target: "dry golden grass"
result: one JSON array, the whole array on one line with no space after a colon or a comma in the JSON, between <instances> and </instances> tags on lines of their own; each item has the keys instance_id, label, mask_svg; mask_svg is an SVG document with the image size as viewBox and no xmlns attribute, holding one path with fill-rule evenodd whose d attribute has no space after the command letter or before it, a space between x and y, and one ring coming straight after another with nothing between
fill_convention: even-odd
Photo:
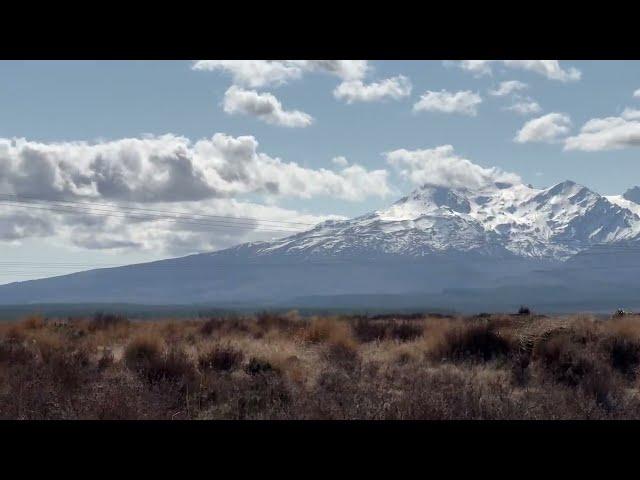
<instances>
[{"instance_id":1,"label":"dry golden grass","mask_svg":"<svg viewBox=\"0 0 640 480\"><path fill-rule=\"evenodd\" d=\"M302 318L296 311L283 315L264 313L253 316L191 320L162 319L140 322L106 314L86 319L48 319L33 315L20 322L0 323L0 419L484 419L507 419L640 418L640 316L600 319L585 314L552 317L500 315L458 318L384 316L376 319L341 316Z\"/></svg>"}]
</instances>

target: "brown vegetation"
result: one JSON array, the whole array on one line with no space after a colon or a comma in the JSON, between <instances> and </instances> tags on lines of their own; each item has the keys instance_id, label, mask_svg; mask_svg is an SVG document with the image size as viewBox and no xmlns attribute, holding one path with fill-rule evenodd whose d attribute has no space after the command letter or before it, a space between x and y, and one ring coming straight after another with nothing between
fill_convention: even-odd
<instances>
[{"instance_id":1,"label":"brown vegetation","mask_svg":"<svg viewBox=\"0 0 640 480\"><path fill-rule=\"evenodd\" d=\"M0 419L613 419L640 418L640 317L624 316L601 319L582 315L559 317L487 315L451 318L434 316L326 317L304 318L293 312L286 314L263 313L253 316L177 321L131 321L119 315L99 314L89 319L47 319L35 315L15 323L0 323Z\"/></svg>"}]
</instances>

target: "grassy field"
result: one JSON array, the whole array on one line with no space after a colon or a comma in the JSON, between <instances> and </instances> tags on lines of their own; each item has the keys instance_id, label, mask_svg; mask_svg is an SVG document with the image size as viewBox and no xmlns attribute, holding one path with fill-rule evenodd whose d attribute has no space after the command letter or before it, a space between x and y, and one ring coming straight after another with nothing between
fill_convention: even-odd
<instances>
[{"instance_id":1,"label":"grassy field","mask_svg":"<svg viewBox=\"0 0 640 480\"><path fill-rule=\"evenodd\" d=\"M629 315L601 320L587 315L549 317L530 315L483 315L474 317L386 316L378 318L340 317L302 317L293 312L284 315L268 314L200 320L131 321L119 315L97 315L91 318L61 320L30 316L18 322L0 322L0 419L615 419L640 418L640 317Z\"/></svg>"}]
</instances>

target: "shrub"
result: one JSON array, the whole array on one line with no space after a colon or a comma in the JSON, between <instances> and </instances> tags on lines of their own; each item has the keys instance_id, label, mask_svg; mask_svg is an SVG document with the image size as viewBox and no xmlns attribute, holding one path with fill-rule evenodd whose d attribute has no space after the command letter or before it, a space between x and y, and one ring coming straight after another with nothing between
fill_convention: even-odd
<instances>
[{"instance_id":1,"label":"shrub","mask_svg":"<svg viewBox=\"0 0 640 480\"><path fill-rule=\"evenodd\" d=\"M489 361L493 359L501 358L505 357L511 353L513 349L512 342L495 331L493 326L486 321L481 324L475 324L455 328L445 333L442 342L434 349L433 353L437 358L455 361Z\"/></svg>"},{"instance_id":2,"label":"shrub","mask_svg":"<svg viewBox=\"0 0 640 480\"><path fill-rule=\"evenodd\" d=\"M107 349L102 352L97 365L99 370L104 370L108 368L114 364L114 355L110 349Z\"/></svg>"},{"instance_id":3,"label":"shrub","mask_svg":"<svg viewBox=\"0 0 640 480\"><path fill-rule=\"evenodd\" d=\"M29 330L37 330L43 328L46 324L45 319L41 315L35 314L29 316L22 320L21 324L24 329Z\"/></svg>"},{"instance_id":4,"label":"shrub","mask_svg":"<svg viewBox=\"0 0 640 480\"><path fill-rule=\"evenodd\" d=\"M246 332L250 331L247 319L236 316L230 316L226 318L213 317L201 324L199 330L202 335L206 337L210 336L215 332L231 332L229 331Z\"/></svg>"},{"instance_id":5,"label":"shrub","mask_svg":"<svg viewBox=\"0 0 640 480\"><path fill-rule=\"evenodd\" d=\"M127 346L124 352L124 361L126 366L133 371L138 371L158 361L162 353L162 345L159 339L153 336L138 336L131 341Z\"/></svg>"},{"instance_id":6,"label":"shrub","mask_svg":"<svg viewBox=\"0 0 640 480\"><path fill-rule=\"evenodd\" d=\"M271 363L265 360L256 357L252 357L246 367L245 372L250 375L256 375L274 372L276 372L276 370Z\"/></svg>"},{"instance_id":7,"label":"shrub","mask_svg":"<svg viewBox=\"0 0 640 480\"><path fill-rule=\"evenodd\" d=\"M357 364L358 358L358 353L354 344L350 342L336 342L329 345L325 353L326 359L331 363L343 368L352 368Z\"/></svg>"},{"instance_id":8,"label":"shrub","mask_svg":"<svg viewBox=\"0 0 640 480\"><path fill-rule=\"evenodd\" d=\"M332 341L333 342L352 338L352 331L350 325L344 321L338 320L334 318L326 318L314 318L302 333L303 340L310 343L320 343Z\"/></svg>"},{"instance_id":9,"label":"shrub","mask_svg":"<svg viewBox=\"0 0 640 480\"><path fill-rule=\"evenodd\" d=\"M129 321L127 317L123 315L109 313L97 312L93 317L89 324L89 330L93 332L97 330L105 330L119 326L125 325L129 325Z\"/></svg>"},{"instance_id":10,"label":"shrub","mask_svg":"<svg viewBox=\"0 0 640 480\"><path fill-rule=\"evenodd\" d=\"M365 343L370 342L383 340L385 338L387 331L387 327L383 322L366 319L357 319L353 325L353 332L358 341Z\"/></svg>"},{"instance_id":11,"label":"shrub","mask_svg":"<svg viewBox=\"0 0 640 480\"><path fill-rule=\"evenodd\" d=\"M620 335L616 335L608 338L604 343L605 350L608 352L609 359L612 367L624 375L632 379L636 377L637 371L640 364L640 339Z\"/></svg>"},{"instance_id":12,"label":"shrub","mask_svg":"<svg viewBox=\"0 0 640 480\"><path fill-rule=\"evenodd\" d=\"M198 359L198 363L201 370L231 371L237 368L242 362L244 358L244 353L241 351L230 346L214 346L214 347L200 355Z\"/></svg>"},{"instance_id":13,"label":"shrub","mask_svg":"<svg viewBox=\"0 0 640 480\"><path fill-rule=\"evenodd\" d=\"M409 321L403 321L399 322L395 322L390 329L389 336L394 339L404 342L413 340L422 336L423 332L423 328L421 324Z\"/></svg>"},{"instance_id":14,"label":"shrub","mask_svg":"<svg viewBox=\"0 0 640 480\"><path fill-rule=\"evenodd\" d=\"M531 313L529 307L523 305L523 306L520 307L518 311L518 315L530 315Z\"/></svg>"},{"instance_id":15,"label":"shrub","mask_svg":"<svg viewBox=\"0 0 640 480\"><path fill-rule=\"evenodd\" d=\"M155 358L148 364L140 372L148 382L153 383L166 382L170 383L185 384L193 379L195 373L193 365L184 351L180 348L174 346L168 350L165 354Z\"/></svg>"},{"instance_id":16,"label":"shrub","mask_svg":"<svg viewBox=\"0 0 640 480\"><path fill-rule=\"evenodd\" d=\"M582 345L573 341L569 333L561 333L549 337L537 343L533 352L534 359L543 369L546 374L554 381L571 387L575 387L587 381L591 381L589 377L603 375L603 366L594 355Z\"/></svg>"}]
</instances>

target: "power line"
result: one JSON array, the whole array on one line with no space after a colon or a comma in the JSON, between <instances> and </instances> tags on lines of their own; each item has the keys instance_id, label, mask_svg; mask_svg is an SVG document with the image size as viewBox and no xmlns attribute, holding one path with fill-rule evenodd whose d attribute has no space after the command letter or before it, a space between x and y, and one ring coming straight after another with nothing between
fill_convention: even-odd
<instances>
[{"instance_id":1,"label":"power line","mask_svg":"<svg viewBox=\"0 0 640 480\"><path fill-rule=\"evenodd\" d=\"M251 230L261 232L290 233L299 233L304 230L296 230L280 228L254 228L264 226L260 225L256 225L228 223L198 222L199 219L163 217L149 214L131 214L117 215L114 213L123 213L125 212L103 211L90 211L84 210L78 207L68 207L41 205L25 205L21 203L8 200L0 200L0 205L49 211L58 213L81 214L104 217L120 218L153 221L165 221L173 223L179 223L203 226L213 228L233 228L243 230Z\"/></svg>"},{"instance_id":2,"label":"power line","mask_svg":"<svg viewBox=\"0 0 640 480\"><path fill-rule=\"evenodd\" d=\"M94 205L105 207L113 207L126 210L156 213L164 215L168 214L173 215L209 218L213 219L234 220L254 222L264 222L278 224L275 226L286 225L291 225L314 226L316 223L268 219L251 217L241 217L222 215L216 215L193 213L187 213L169 210L151 209L139 207L132 207L119 204L110 204L91 202L83 202L67 200L59 200L45 199L30 195L19 194L21 195L0 193L0 197L10 197L18 200L22 199L31 200L37 202L44 202L62 204L87 205L89 207Z\"/></svg>"}]
</instances>

